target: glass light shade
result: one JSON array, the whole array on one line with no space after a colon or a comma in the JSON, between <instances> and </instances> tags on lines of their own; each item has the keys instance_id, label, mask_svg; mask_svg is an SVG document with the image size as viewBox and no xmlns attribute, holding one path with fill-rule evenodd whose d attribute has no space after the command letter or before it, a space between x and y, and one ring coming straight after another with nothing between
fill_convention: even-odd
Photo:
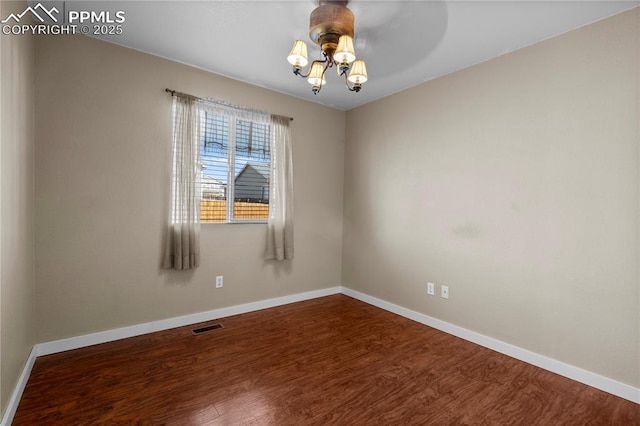
<instances>
[{"instance_id":1,"label":"glass light shade","mask_svg":"<svg viewBox=\"0 0 640 426\"><path fill-rule=\"evenodd\" d=\"M311 85L316 86L320 86L325 84L326 82L323 76L324 68L322 63L316 62L312 65L309 76L308 81Z\"/></svg>"},{"instance_id":2,"label":"glass light shade","mask_svg":"<svg viewBox=\"0 0 640 426\"><path fill-rule=\"evenodd\" d=\"M287 59L290 64L294 66L300 67L304 67L308 64L307 53L307 47L305 42L301 40L296 40L292 49Z\"/></svg>"},{"instance_id":3,"label":"glass light shade","mask_svg":"<svg viewBox=\"0 0 640 426\"><path fill-rule=\"evenodd\" d=\"M365 63L363 60L356 60L351 67L351 71L348 77L349 81L354 84L362 84L366 82L368 78Z\"/></svg>"},{"instance_id":4,"label":"glass light shade","mask_svg":"<svg viewBox=\"0 0 640 426\"><path fill-rule=\"evenodd\" d=\"M353 40L350 36L346 35L342 35L339 39L338 45L333 57L336 62L341 63L352 63L356 58L353 45Z\"/></svg>"}]
</instances>

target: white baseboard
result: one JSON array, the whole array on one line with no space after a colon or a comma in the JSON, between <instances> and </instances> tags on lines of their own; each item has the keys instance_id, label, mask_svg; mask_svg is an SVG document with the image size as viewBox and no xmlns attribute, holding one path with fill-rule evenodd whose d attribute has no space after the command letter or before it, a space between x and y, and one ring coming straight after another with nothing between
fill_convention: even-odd
<instances>
[{"instance_id":1,"label":"white baseboard","mask_svg":"<svg viewBox=\"0 0 640 426\"><path fill-rule=\"evenodd\" d=\"M7 426L11 425L19 404L20 400L28 381L31 372L37 356L37 351L35 347L33 347L28 357L22 372L15 386L10 399L8 405L1 422L0 421L0 426Z\"/></svg>"},{"instance_id":2,"label":"white baseboard","mask_svg":"<svg viewBox=\"0 0 640 426\"><path fill-rule=\"evenodd\" d=\"M640 404L640 389L559 361L475 332L429 316L342 286L341 292L344 294L364 302L437 329L447 333L501 353L579 382L636 403Z\"/></svg>"},{"instance_id":3,"label":"white baseboard","mask_svg":"<svg viewBox=\"0 0 640 426\"><path fill-rule=\"evenodd\" d=\"M640 389L527 350L429 316L345 287L338 286L329 288L270 299L152 322L44 343L35 345L27 360L10 399L0 426L10 426L37 356L47 355L145 334L217 319L240 314L341 293L380 308L504 354L633 402L640 404Z\"/></svg>"},{"instance_id":4,"label":"white baseboard","mask_svg":"<svg viewBox=\"0 0 640 426\"><path fill-rule=\"evenodd\" d=\"M197 313L120 328L45 343L37 344L37 355L42 356L127 338L208 321L235 315L317 298L340 293L342 288L340 286L280 297Z\"/></svg>"}]
</instances>

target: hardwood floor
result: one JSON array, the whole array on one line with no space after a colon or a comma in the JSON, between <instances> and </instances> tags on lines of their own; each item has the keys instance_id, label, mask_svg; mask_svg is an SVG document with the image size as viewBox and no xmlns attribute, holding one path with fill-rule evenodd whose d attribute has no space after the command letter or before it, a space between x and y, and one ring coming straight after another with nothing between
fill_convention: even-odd
<instances>
[{"instance_id":1,"label":"hardwood floor","mask_svg":"<svg viewBox=\"0 0 640 426\"><path fill-rule=\"evenodd\" d=\"M640 425L640 406L342 295L337 295L221 319L224 328L195 336L185 327L38 358L12 425L87 425L112 424L172 425L507 425Z\"/></svg>"}]
</instances>

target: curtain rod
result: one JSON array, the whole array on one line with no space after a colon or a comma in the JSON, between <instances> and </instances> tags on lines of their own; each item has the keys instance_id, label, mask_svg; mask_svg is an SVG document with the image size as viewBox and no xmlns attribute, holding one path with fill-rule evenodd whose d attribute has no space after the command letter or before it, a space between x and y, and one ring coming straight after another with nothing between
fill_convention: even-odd
<instances>
[{"instance_id":1,"label":"curtain rod","mask_svg":"<svg viewBox=\"0 0 640 426\"><path fill-rule=\"evenodd\" d=\"M176 95L180 96L191 97L200 100L209 100L204 98L203 98L177 91L167 88L165 90L166 92L171 94L171 96L176 96ZM289 120L293 121L293 118L284 116L284 117L289 119Z\"/></svg>"}]
</instances>

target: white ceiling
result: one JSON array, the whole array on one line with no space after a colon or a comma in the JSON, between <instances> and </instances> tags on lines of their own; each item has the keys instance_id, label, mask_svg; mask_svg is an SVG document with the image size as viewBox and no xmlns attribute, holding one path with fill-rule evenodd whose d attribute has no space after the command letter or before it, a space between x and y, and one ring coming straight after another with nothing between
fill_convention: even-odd
<instances>
[{"instance_id":1,"label":"white ceiling","mask_svg":"<svg viewBox=\"0 0 640 426\"><path fill-rule=\"evenodd\" d=\"M343 110L347 110L432 79L563 33L640 5L640 1L378 1L351 0L349 6L356 16L355 50L358 57L366 61L370 79L359 93L348 92L332 70L327 77L327 83L318 95L313 95L309 84L303 79L293 75L286 59L294 40L298 38L307 41L310 60L320 57L320 50L308 38L309 13L318 5L314 0L280 1L237 1L98 1L66 2L66 9L124 11L126 17L122 35L100 37L108 41L191 65L252 84Z\"/></svg>"}]
</instances>

